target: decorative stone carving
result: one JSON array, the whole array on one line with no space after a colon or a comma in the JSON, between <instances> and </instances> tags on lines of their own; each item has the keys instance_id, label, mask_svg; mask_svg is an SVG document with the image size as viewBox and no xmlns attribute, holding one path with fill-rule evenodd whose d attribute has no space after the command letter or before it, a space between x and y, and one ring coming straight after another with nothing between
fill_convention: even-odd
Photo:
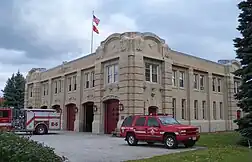
<instances>
[{"instance_id":1,"label":"decorative stone carving","mask_svg":"<svg viewBox=\"0 0 252 162\"><path fill-rule=\"evenodd\" d=\"M115 95L108 95L104 97L103 96L102 101L105 101L109 99L119 99L119 97Z\"/></svg>"},{"instance_id":2,"label":"decorative stone carving","mask_svg":"<svg viewBox=\"0 0 252 162\"><path fill-rule=\"evenodd\" d=\"M59 99L55 99L56 104L57 102L60 103L60 100Z\"/></svg>"},{"instance_id":3,"label":"decorative stone carving","mask_svg":"<svg viewBox=\"0 0 252 162\"><path fill-rule=\"evenodd\" d=\"M121 52L122 52L126 51L129 47L130 46L129 41L129 37L125 36L122 36L122 37L120 41L120 48Z\"/></svg>"},{"instance_id":4,"label":"decorative stone carving","mask_svg":"<svg viewBox=\"0 0 252 162\"><path fill-rule=\"evenodd\" d=\"M76 98L74 97L69 97L69 99L67 100L72 101L76 101Z\"/></svg>"},{"instance_id":5,"label":"decorative stone carving","mask_svg":"<svg viewBox=\"0 0 252 162\"><path fill-rule=\"evenodd\" d=\"M135 45L136 51L142 51L144 47L144 41L142 37L141 36L137 36L136 38L135 36Z\"/></svg>"}]
</instances>

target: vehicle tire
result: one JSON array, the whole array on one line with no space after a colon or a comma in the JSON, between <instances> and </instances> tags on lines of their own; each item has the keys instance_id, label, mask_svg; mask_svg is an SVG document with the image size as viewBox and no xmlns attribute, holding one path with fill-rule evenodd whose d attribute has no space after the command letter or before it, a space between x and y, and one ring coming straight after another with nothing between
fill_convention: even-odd
<instances>
[{"instance_id":1,"label":"vehicle tire","mask_svg":"<svg viewBox=\"0 0 252 162\"><path fill-rule=\"evenodd\" d=\"M185 147L188 148L193 147L194 146L196 142L194 141L186 141L188 142L184 143Z\"/></svg>"},{"instance_id":2,"label":"vehicle tire","mask_svg":"<svg viewBox=\"0 0 252 162\"><path fill-rule=\"evenodd\" d=\"M147 142L148 145L153 145L155 143L153 142Z\"/></svg>"},{"instance_id":3,"label":"vehicle tire","mask_svg":"<svg viewBox=\"0 0 252 162\"><path fill-rule=\"evenodd\" d=\"M41 124L37 126L35 130L35 133L39 135L42 135L47 133L47 129L45 125Z\"/></svg>"},{"instance_id":4,"label":"vehicle tire","mask_svg":"<svg viewBox=\"0 0 252 162\"><path fill-rule=\"evenodd\" d=\"M164 143L166 148L170 149L174 149L178 147L178 143L175 136L173 135L167 135L164 139Z\"/></svg>"},{"instance_id":5,"label":"vehicle tire","mask_svg":"<svg viewBox=\"0 0 252 162\"><path fill-rule=\"evenodd\" d=\"M127 133L126 140L128 144L128 145L132 146L136 146L138 142L137 139L136 139L134 134L133 133L129 133L128 135Z\"/></svg>"}]
</instances>

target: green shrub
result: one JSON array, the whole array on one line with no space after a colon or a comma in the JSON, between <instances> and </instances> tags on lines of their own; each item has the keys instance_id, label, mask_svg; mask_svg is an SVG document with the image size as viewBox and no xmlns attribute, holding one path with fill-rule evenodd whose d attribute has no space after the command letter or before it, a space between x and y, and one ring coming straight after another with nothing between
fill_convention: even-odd
<instances>
[{"instance_id":1,"label":"green shrub","mask_svg":"<svg viewBox=\"0 0 252 162\"><path fill-rule=\"evenodd\" d=\"M26 137L22 137L15 134L14 133L0 132L0 161L7 162L63 162L62 158L55 154L53 149L42 144L32 140Z\"/></svg>"},{"instance_id":2,"label":"green shrub","mask_svg":"<svg viewBox=\"0 0 252 162\"><path fill-rule=\"evenodd\" d=\"M237 142L238 145L248 147L249 146L248 139L244 137L240 137L240 138ZM250 144L252 147L252 140L250 140Z\"/></svg>"}]
</instances>

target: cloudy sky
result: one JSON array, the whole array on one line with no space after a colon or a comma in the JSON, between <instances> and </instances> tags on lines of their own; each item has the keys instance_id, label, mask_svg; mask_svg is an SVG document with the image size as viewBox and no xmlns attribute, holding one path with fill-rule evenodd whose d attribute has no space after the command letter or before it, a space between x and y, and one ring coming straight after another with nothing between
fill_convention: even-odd
<instances>
[{"instance_id":1,"label":"cloudy sky","mask_svg":"<svg viewBox=\"0 0 252 162\"><path fill-rule=\"evenodd\" d=\"M91 24L92 10L95 10L95 14L101 21L99 27L100 35L95 35L94 41L96 48L99 44L104 39L109 35L115 32L135 31L146 32L152 32L163 38L172 49L176 50L215 61L219 59L231 59L235 57L232 39L239 34L236 30L237 22L237 17L239 12L236 6L239 0L133 0L35 0L0 0L0 88L2 90L8 77L19 69L25 75L30 68L37 67L42 67L49 68L66 61L85 55L90 52Z\"/></svg>"}]
</instances>

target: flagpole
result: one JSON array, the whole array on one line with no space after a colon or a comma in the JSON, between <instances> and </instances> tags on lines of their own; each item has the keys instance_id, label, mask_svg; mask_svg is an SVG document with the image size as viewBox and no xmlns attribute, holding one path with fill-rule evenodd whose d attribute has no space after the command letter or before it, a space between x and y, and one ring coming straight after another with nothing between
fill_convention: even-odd
<instances>
[{"instance_id":1,"label":"flagpole","mask_svg":"<svg viewBox=\"0 0 252 162\"><path fill-rule=\"evenodd\" d=\"M91 39L91 55L93 52L93 21L94 11L92 11L92 26Z\"/></svg>"}]
</instances>

